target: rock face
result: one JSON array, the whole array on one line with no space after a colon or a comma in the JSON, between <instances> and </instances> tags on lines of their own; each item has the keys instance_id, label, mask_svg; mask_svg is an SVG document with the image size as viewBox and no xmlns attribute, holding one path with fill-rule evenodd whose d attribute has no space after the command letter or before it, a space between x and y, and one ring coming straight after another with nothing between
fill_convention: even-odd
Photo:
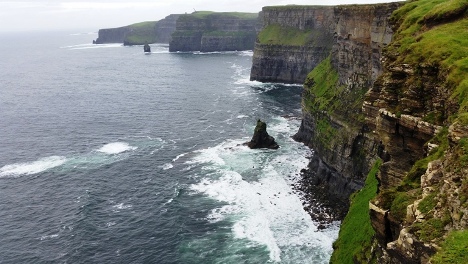
<instances>
[{"instance_id":1,"label":"rock face","mask_svg":"<svg viewBox=\"0 0 468 264\"><path fill-rule=\"evenodd\" d=\"M392 33L388 25L388 18L391 12L396 7L395 3L387 5L347 6L326 7L322 6L270 7L263 7L263 29L273 26L278 25L285 31L295 29L309 36L305 42L284 44L280 43L271 43L267 40L256 41L251 74L251 80L270 82L301 83L305 81L307 74L329 55L332 48L334 56L332 57L333 63L339 72L340 83L347 84L357 81L359 86L365 81L369 86L381 71L380 61L379 61L382 45L390 42ZM370 74L371 78L363 77L355 72Z\"/></svg>"},{"instance_id":2,"label":"rock face","mask_svg":"<svg viewBox=\"0 0 468 264\"><path fill-rule=\"evenodd\" d=\"M170 52L183 51L200 51L204 52L223 51L248 50L253 49L257 31L256 30L258 14L246 13L226 13L204 12L195 12L191 14L181 15L177 21L176 30L172 36L172 40L170 43Z\"/></svg>"},{"instance_id":3,"label":"rock face","mask_svg":"<svg viewBox=\"0 0 468 264\"><path fill-rule=\"evenodd\" d=\"M279 148L279 145L276 143L274 138L268 134L266 128L267 126L265 122L263 122L259 119L257 122L254 132L254 134L250 142L247 143L248 147L252 149L262 148L277 149Z\"/></svg>"},{"instance_id":4,"label":"rock face","mask_svg":"<svg viewBox=\"0 0 468 264\"><path fill-rule=\"evenodd\" d=\"M313 42L296 45L285 44L280 42L273 42L269 41L261 42L257 39L255 46L250 79L263 82L294 83L303 83L308 73L324 59L327 57L331 49L333 41L334 23L334 7L307 6L301 6L297 7L263 7L261 19L263 25L262 29L279 25L285 31L296 29L304 32L308 31L313 38Z\"/></svg>"},{"instance_id":5,"label":"rock face","mask_svg":"<svg viewBox=\"0 0 468 264\"><path fill-rule=\"evenodd\" d=\"M99 29L98 33L98 37L95 41L95 44L116 43L123 43L127 34L131 31L129 26L125 26L123 27L115 28L103 29Z\"/></svg>"},{"instance_id":6,"label":"rock face","mask_svg":"<svg viewBox=\"0 0 468 264\"><path fill-rule=\"evenodd\" d=\"M328 102L322 103L320 98L310 90L318 83L314 78L307 78L304 85L303 104L303 118L301 126L294 138L310 146L323 161L319 163L313 161L309 166L309 170L314 171L322 185L328 185L328 189L346 202L350 194L362 187L366 176L375 160L379 151L383 146L381 142L368 133L369 129L362 121L363 119L359 112L363 101L363 95L382 71L380 60L382 47L389 43L391 39L392 31L388 22L391 14L399 5L394 3L388 4L353 6L338 6L323 10L327 11L327 17L332 13L334 23L326 28L333 31L333 42L329 50L328 66L322 70L325 77L334 74L336 78L328 91L330 97ZM327 92L322 92L325 98ZM327 175L336 175L331 178Z\"/></svg>"},{"instance_id":7,"label":"rock face","mask_svg":"<svg viewBox=\"0 0 468 264\"><path fill-rule=\"evenodd\" d=\"M146 43L169 43L171 39L171 34L175 31L177 18L181 15L176 14L172 14L159 21L149 22L144 22L118 28L100 29L98 32L98 38L93 43L97 44L114 43L122 43L125 45L142 45Z\"/></svg>"},{"instance_id":8,"label":"rock face","mask_svg":"<svg viewBox=\"0 0 468 264\"><path fill-rule=\"evenodd\" d=\"M172 34L175 32L176 28L176 24L178 19L180 15L178 14L172 14L159 21L156 25L155 32L157 38L157 42L160 43L169 43L172 39Z\"/></svg>"},{"instance_id":9,"label":"rock face","mask_svg":"<svg viewBox=\"0 0 468 264\"><path fill-rule=\"evenodd\" d=\"M378 193L369 203L370 224L376 234L369 234L366 252L359 252L359 257L348 256L355 261L371 257L378 263L428 263L450 230L466 230L468 223L468 120L468 109L466 69L461 61L467 56L465 44L456 41L450 42L440 36L450 33L456 39L465 39L468 4L461 1L456 6L443 1L420 0L397 3L327 7L308 7L298 6L268 7L263 9L264 24L255 47L251 80L298 83L305 82L302 100L303 118L301 126L294 138L315 149L306 174L308 182L324 189L342 201L346 201L349 194L361 188L372 164L383 162L378 171Z\"/></svg>"}]
</instances>

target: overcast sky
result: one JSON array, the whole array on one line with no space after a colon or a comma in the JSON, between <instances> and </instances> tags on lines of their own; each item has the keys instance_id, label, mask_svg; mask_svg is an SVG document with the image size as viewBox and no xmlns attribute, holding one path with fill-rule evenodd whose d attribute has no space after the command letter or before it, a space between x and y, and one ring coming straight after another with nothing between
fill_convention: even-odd
<instances>
[{"instance_id":1,"label":"overcast sky","mask_svg":"<svg viewBox=\"0 0 468 264\"><path fill-rule=\"evenodd\" d=\"M0 0L0 31L56 30L63 29L70 29L97 30L101 28L118 27L138 22L159 20L170 14L183 13L190 13L196 10L259 12L263 6L272 5L301 4L312 5L327 5L388 2L392 0L328 0L324 1L314 0L242 0L238 1L230 0L137 0L133 1L123 0L90 0L86 1L70 0Z\"/></svg>"}]
</instances>

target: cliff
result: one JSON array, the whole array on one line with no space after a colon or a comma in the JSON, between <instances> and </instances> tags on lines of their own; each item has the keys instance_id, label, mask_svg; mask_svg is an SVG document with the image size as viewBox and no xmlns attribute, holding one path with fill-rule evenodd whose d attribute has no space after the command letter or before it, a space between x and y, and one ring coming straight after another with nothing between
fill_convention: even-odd
<instances>
[{"instance_id":1,"label":"cliff","mask_svg":"<svg viewBox=\"0 0 468 264\"><path fill-rule=\"evenodd\" d=\"M264 7L262 10L262 28L255 43L253 59L250 79L263 82L296 83L303 83L308 73L320 63L323 59L327 57L331 49L333 42L333 36L335 24L334 7L312 6L279 6L275 7Z\"/></svg>"},{"instance_id":2,"label":"cliff","mask_svg":"<svg viewBox=\"0 0 468 264\"><path fill-rule=\"evenodd\" d=\"M256 36L257 18L259 14L251 13L239 13L235 12L229 13L220 13L205 11L200 11L189 14L181 15L177 21L176 30L172 35L172 39L169 48L171 52L180 51L200 51L204 52L221 51L252 50Z\"/></svg>"},{"instance_id":3,"label":"cliff","mask_svg":"<svg viewBox=\"0 0 468 264\"><path fill-rule=\"evenodd\" d=\"M96 44L115 43L122 43L125 45L141 45L147 43L169 43L171 39L171 34L175 31L177 18L180 16L176 14L172 14L159 21L142 22L118 28L100 29L98 32L98 37L95 42Z\"/></svg>"},{"instance_id":4,"label":"cliff","mask_svg":"<svg viewBox=\"0 0 468 264\"><path fill-rule=\"evenodd\" d=\"M130 31L130 27L129 26L125 26L123 27L115 28L103 29L99 29L98 34L98 38L95 40L95 44L116 43L123 43L125 39L125 37L128 33Z\"/></svg>"},{"instance_id":5,"label":"cliff","mask_svg":"<svg viewBox=\"0 0 468 264\"><path fill-rule=\"evenodd\" d=\"M312 185L328 192L343 202L353 193L349 212L342 225L331 263L420 263L467 262L468 254L467 226L468 174L468 61L467 2L462 0L441 1L418 0L401 3L323 7L286 6L263 8L264 27L256 42L251 79L265 81L305 83L302 101L303 121L295 138L313 148L315 152L305 176Z\"/></svg>"}]
</instances>

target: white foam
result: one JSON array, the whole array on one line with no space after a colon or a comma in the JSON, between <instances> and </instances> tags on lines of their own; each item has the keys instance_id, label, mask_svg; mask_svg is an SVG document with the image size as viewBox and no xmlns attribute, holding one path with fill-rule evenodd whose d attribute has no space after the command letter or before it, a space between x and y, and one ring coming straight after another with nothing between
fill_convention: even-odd
<instances>
[{"instance_id":1,"label":"white foam","mask_svg":"<svg viewBox=\"0 0 468 264\"><path fill-rule=\"evenodd\" d=\"M183 153L181 154L176 156L172 161L173 162L174 162L188 154L189 153Z\"/></svg>"},{"instance_id":2,"label":"white foam","mask_svg":"<svg viewBox=\"0 0 468 264\"><path fill-rule=\"evenodd\" d=\"M117 154L128 151L137 149L137 147L133 147L128 144L129 143L121 142L114 142L105 145L96 151L108 154Z\"/></svg>"},{"instance_id":3,"label":"white foam","mask_svg":"<svg viewBox=\"0 0 468 264\"><path fill-rule=\"evenodd\" d=\"M274 134L283 134L278 143L283 147L277 151L263 150L252 150L240 144L245 140L232 140L224 142L214 147L198 151L189 163L200 163L205 172L199 182L190 187L192 191L203 194L226 205L213 209L205 218L210 222L218 222L224 220L232 221L232 232L234 237L238 239L247 239L253 245L264 245L269 251L269 257L272 262L284 261L290 263L299 263L312 255L316 258L317 263L327 263L332 251L332 244L338 233L338 228L318 231L317 227L303 207L300 197L292 188L291 183L297 180L300 170L306 167L308 162L306 156L310 155L310 150L300 144L293 141L290 137L298 128L300 122L279 117L270 122L269 130Z\"/></svg>"},{"instance_id":4,"label":"white foam","mask_svg":"<svg viewBox=\"0 0 468 264\"><path fill-rule=\"evenodd\" d=\"M52 156L48 157L42 158L36 161L23 163L17 163L3 166L0 170L0 177L13 176L17 176L34 174L42 172L52 168L57 167L63 164L67 161L67 157L57 156Z\"/></svg>"},{"instance_id":5,"label":"white foam","mask_svg":"<svg viewBox=\"0 0 468 264\"><path fill-rule=\"evenodd\" d=\"M249 76L244 76L240 78L234 83L240 85L258 86L263 86L266 84L258 81L251 81Z\"/></svg>"},{"instance_id":6,"label":"white foam","mask_svg":"<svg viewBox=\"0 0 468 264\"><path fill-rule=\"evenodd\" d=\"M251 50L247 50L249 51L241 51L237 53L241 56L245 56L252 57L254 52Z\"/></svg>"},{"instance_id":7,"label":"white foam","mask_svg":"<svg viewBox=\"0 0 468 264\"><path fill-rule=\"evenodd\" d=\"M115 210L116 209L120 210L132 208L132 205L126 205L123 203L122 203L112 206Z\"/></svg>"},{"instance_id":8,"label":"white foam","mask_svg":"<svg viewBox=\"0 0 468 264\"><path fill-rule=\"evenodd\" d=\"M164 170L168 170L174 167L173 166L171 163L165 163L164 165L158 166Z\"/></svg>"},{"instance_id":9,"label":"white foam","mask_svg":"<svg viewBox=\"0 0 468 264\"><path fill-rule=\"evenodd\" d=\"M250 116L244 115L239 115L235 118L240 119L247 118Z\"/></svg>"},{"instance_id":10,"label":"white foam","mask_svg":"<svg viewBox=\"0 0 468 264\"><path fill-rule=\"evenodd\" d=\"M60 235L58 234L54 234L52 235L47 235L41 236L40 240L42 241L43 240L56 238Z\"/></svg>"},{"instance_id":11,"label":"white foam","mask_svg":"<svg viewBox=\"0 0 468 264\"><path fill-rule=\"evenodd\" d=\"M110 48L118 48L125 47L121 44L80 44L76 45L73 45L60 47L61 49L78 50L91 49Z\"/></svg>"}]
</instances>

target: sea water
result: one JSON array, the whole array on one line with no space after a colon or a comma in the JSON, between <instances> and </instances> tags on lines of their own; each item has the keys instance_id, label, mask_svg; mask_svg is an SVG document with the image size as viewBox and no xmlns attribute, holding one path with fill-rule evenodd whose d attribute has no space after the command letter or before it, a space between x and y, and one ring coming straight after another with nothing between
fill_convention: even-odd
<instances>
[{"instance_id":1,"label":"sea water","mask_svg":"<svg viewBox=\"0 0 468 264\"><path fill-rule=\"evenodd\" d=\"M253 52L183 53L169 53L167 44L153 44L151 54L144 54L141 46L125 47L119 44L91 45L96 33L61 32L51 33L10 33L0 35L0 179L0 263L327 263L338 231L336 225L321 231L302 208L301 195L291 186L299 180L299 171L306 167L311 151L290 138L300 126L300 86L262 83L248 81ZM281 146L278 150L252 150L242 144L252 136L257 119L267 121L268 131Z\"/></svg>"}]
</instances>

